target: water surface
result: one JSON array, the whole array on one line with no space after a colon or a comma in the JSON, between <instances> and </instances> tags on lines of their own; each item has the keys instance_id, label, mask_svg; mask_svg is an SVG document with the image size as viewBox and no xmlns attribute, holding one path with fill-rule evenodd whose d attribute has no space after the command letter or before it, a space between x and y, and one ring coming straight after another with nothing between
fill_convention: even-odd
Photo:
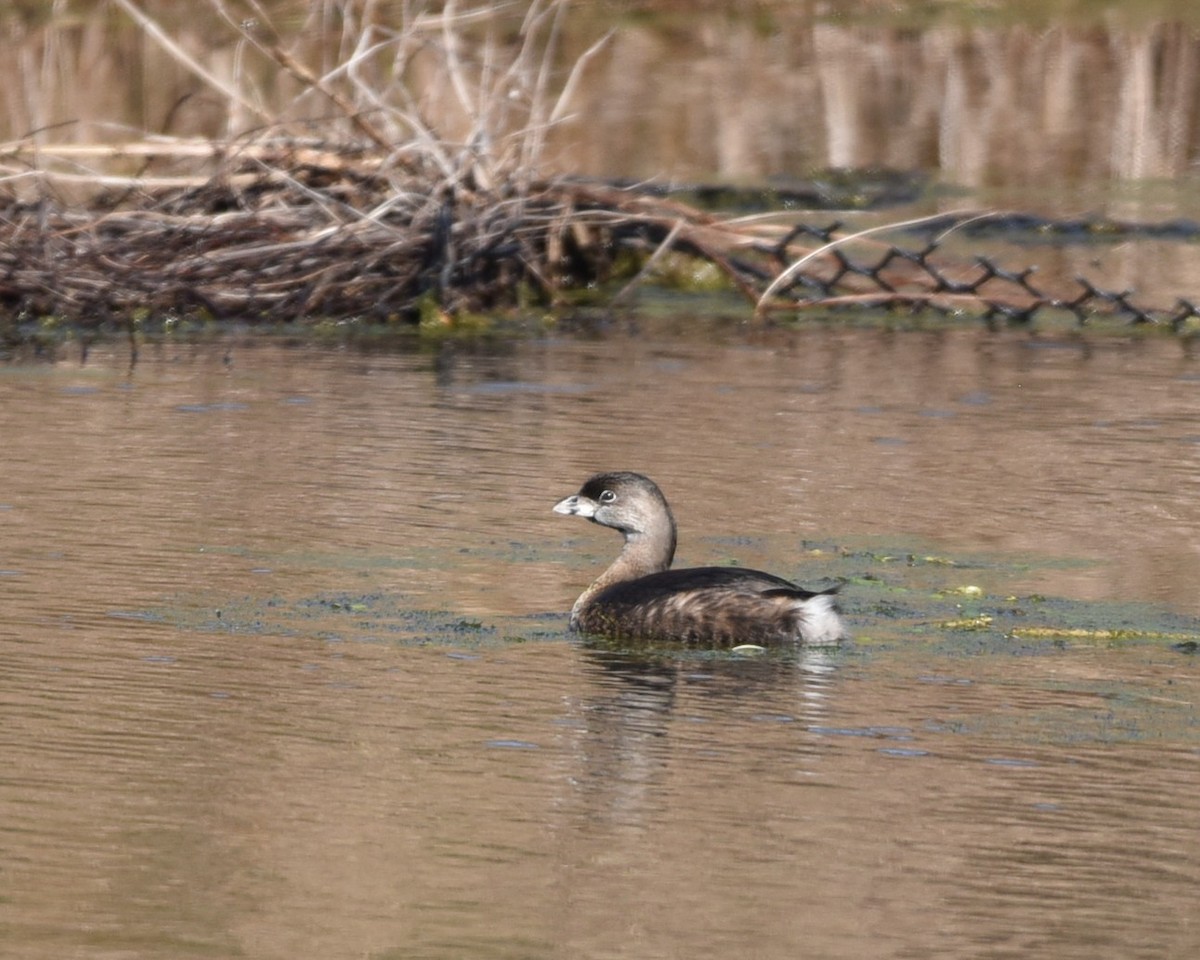
<instances>
[{"instance_id":1,"label":"water surface","mask_svg":"<svg viewBox=\"0 0 1200 960\"><path fill-rule=\"evenodd\" d=\"M257 340L147 346L134 367L121 346L0 369L0 664L2 939L13 956L508 957L1187 957L1200 945L1193 900L1200 877L1198 669L1184 639L1196 631L1200 371L1185 342L1165 339L1050 340L973 332L715 328L691 336L648 329L500 344L377 351ZM582 647L563 632L570 601L617 547L610 532L551 514L550 505L594 469L644 469L664 485L681 523L683 563L742 561L811 583L839 575L858 646L842 652L746 659L674 651L655 656ZM1113 644L1072 634L1056 642L915 626L890 611L957 602L934 594L974 585L992 607L1018 607L1039 626L1169 624L1169 633Z\"/></svg>"}]
</instances>

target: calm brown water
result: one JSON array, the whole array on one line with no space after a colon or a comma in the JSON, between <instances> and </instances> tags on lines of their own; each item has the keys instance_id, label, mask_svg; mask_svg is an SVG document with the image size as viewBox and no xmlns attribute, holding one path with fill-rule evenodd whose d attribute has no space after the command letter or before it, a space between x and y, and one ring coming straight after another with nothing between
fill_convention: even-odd
<instances>
[{"instance_id":1,"label":"calm brown water","mask_svg":"<svg viewBox=\"0 0 1200 960\"><path fill-rule=\"evenodd\" d=\"M1200 667L1178 644L1200 631L1200 359L1189 342L1167 339L1055 339L961 331L684 329L403 351L236 340L147 347L134 368L121 347L0 369L0 957L31 958L848 958L1190 958L1199 955ZM761 182L843 165L922 170L945 188L917 198L917 211L973 205L1153 221L1195 216L1197 33L1190 5L1125 5L1094 19L965 11L914 21L867 2L619 18L610 5L582 4L563 27L562 66L615 24L543 158L554 169L608 176ZM591 470L640 468L663 483L682 525L681 562L747 562L812 583L839 576L858 645L844 652L759 659L593 651L562 632L571 600L617 547L612 535L549 513ZM232 136L262 123L145 37L114 5L27 5L0 12L14 50L1 64L0 140L35 134L39 146L118 141L149 134ZM1136 290L1155 305L1200 295L1194 245L1142 240L1102 246L1006 249L1004 263ZM143 2L205 70L283 118L328 117L328 105L288 87L208 8ZM290 49L319 70L353 50L357 35L325 3L270 3ZM408 81L441 131L455 136L453 92L431 59L413 58ZM1060 642L928 626L931 621L1010 609ZM57 161L63 196L100 161L90 155ZM1143 631L1123 644L1060 631L1079 626ZM41 188L17 161L3 171L13 191ZM386 29L402 4L373 6Z\"/></svg>"},{"instance_id":2,"label":"calm brown water","mask_svg":"<svg viewBox=\"0 0 1200 960\"><path fill-rule=\"evenodd\" d=\"M888 617L884 600L924 595L923 570L881 559L909 549L972 565L936 568L944 586L975 584L991 596L1038 594L1104 612L1108 601L1151 600L1181 635L1197 632L1199 562L1200 361L1175 339L1046 341L1023 336L811 329L793 332L642 333L379 353L258 340L147 347L132 370L122 347L0 368L0 754L0 954L17 957L1018 957L1191 958L1200 946L1194 894L1200 881L1200 667L1169 640L1031 646L997 637L939 642ZM617 546L607 532L550 514L553 501L599 467L641 468L664 484L682 526L682 562L739 560L809 581L847 575L846 606L861 643L852 650L797 658L646 657L584 649L561 631L572 597Z\"/></svg>"}]
</instances>

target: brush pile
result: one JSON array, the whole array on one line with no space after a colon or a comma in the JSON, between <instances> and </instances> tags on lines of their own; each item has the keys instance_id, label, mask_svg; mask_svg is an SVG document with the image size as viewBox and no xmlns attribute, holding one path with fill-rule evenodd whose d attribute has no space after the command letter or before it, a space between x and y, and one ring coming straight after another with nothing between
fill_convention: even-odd
<instances>
[{"instance_id":1,"label":"brush pile","mask_svg":"<svg viewBox=\"0 0 1200 960\"><path fill-rule=\"evenodd\" d=\"M319 318L415 319L420 304L430 302L449 312L490 310L512 305L519 292L546 301L561 287L590 282L604 274L612 247L598 200L554 184L503 185L487 190L469 178L446 177L359 145L277 141L249 144L221 156L214 147L215 174L186 187L105 191L83 206L63 206L47 196L30 203L10 199L0 210L0 308L10 312L67 317L77 324L116 318L138 311L265 321Z\"/></svg>"},{"instance_id":2,"label":"brush pile","mask_svg":"<svg viewBox=\"0 0 1200 960\"><path fill-rule=\"evenodd\" d=\"M210 146L217 172L190 185L149 188L141 184L100 192L86 205L67 206L46 195L32 202L9 198L0 208L0 308L10 313L62 316L76 323L100 322L139 311L270 321L311 318L415 319L423 303L451 313L512 307L520 298L552 304L562 292L602 283L612 275L623 249L646 252L672 246L717 263L749 293L752 280L769 272L733 264L733 252L753 246L757 234L668 199L596 183L507 179L485 185L472 169L446 176L414 151L386 154L370 146L291 141L265 141L233 147Z\"/></svg>"}]
</instances>

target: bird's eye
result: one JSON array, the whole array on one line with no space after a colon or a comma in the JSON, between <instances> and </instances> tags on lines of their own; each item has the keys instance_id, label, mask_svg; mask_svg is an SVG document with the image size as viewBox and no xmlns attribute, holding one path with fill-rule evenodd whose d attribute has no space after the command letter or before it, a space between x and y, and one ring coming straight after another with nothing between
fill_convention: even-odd
<instances>
[{"instance_id":1,"label":"bird's eye","mask_svg":"<svg viewBox=\"0 0 1200 960\"><path fill-rule=\"evenodd\" d=\"M599 497L599 501L602 503L613 503L616 499L616 494L610 490L604 490Z\"/></svg>"}]
</instances>

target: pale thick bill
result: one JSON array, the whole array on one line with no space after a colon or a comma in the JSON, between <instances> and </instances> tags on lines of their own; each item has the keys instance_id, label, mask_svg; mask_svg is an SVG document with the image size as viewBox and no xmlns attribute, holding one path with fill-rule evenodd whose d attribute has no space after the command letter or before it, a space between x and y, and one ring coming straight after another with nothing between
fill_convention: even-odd
<instances>
[{"instance_id":1,"label":"pale thick bill","mask_svg":"<svg viewBox=\"0 0 1200 960\"><path fill-rule=\"evenodd\" d=\"M575 515L590 518L594 516L596 505L593 501L575 495L571 495L561 500L553 506L553 512L566 515Z\"/></svg>"}]
</instances>

